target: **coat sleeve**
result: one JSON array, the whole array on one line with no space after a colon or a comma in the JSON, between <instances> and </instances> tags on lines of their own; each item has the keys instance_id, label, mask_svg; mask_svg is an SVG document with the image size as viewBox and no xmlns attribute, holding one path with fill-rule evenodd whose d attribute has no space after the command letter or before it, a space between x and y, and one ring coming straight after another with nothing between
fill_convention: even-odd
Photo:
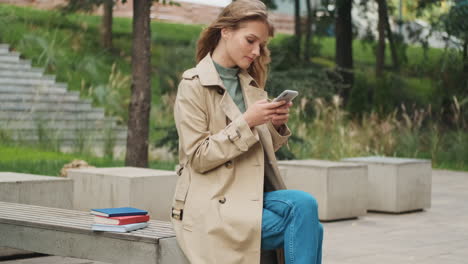
<instances>
[{"instance_id":1,"label":"coat sleeve","mask_svg":"<svg viewBox=\"0 0 468 264\"><path fill-rule=\"evenodd\" d=\"M287 125L282 125L279 130L278 132L270 121L269 123L268 121L268 128L270 132L272 138L273 146L275 152L281 148L285 143L286 145L291 134L291 132Z\"/></svg>"},{"instance_id":2,"label":"coat sleeve","mask_svg":"<svg viewBox=\"0 0 468 264\"><path fill-rule=\"evenodd\" d=\"M206 101L206 92L205 88L200 89L200 86L196 84L196 80L189 80L183 79L179 85L176 99L174 107L174 116L179 137L179 151L183 151L189 160L192 168L199 173L204 173L221 165L247 151L253 145L259 141L259 136L255 130L252 131L245 120L241 115L220 131L214 134L210 133L208 126L209 122L209 114Z\"/></svg>"}]
</instances>

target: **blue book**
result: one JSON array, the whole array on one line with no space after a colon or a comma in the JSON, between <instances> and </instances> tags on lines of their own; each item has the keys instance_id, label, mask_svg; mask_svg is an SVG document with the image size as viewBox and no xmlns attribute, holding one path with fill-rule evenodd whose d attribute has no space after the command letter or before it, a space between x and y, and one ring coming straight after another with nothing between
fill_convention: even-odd
<instances>
[{"instance_id":1,"label":"blue book","mask_svg":"<svg viewBox=\"0 0 468 264\"><path fill-rule=\"evenodd\" d=\"M125 216L138 215L145 215L149 213L147 211L131 207L120 207L118 208L111 208L95 209L91 209L91 214L96 215L107 217Z\"/></svg>"},{"instance_id":2,"label":"blue book","mask_svg":"<svg viewBox=\"0 0 468 264\"><path fill-rule=\"evenodd\" d=\"M124 225L113 225L97 224L93 224L92 226L92 230L95 231L100 231L119 232L128 232L147 227L148 226L148 222L143 222L141 223L130 224Z\"/></svg>"}]
</instances>

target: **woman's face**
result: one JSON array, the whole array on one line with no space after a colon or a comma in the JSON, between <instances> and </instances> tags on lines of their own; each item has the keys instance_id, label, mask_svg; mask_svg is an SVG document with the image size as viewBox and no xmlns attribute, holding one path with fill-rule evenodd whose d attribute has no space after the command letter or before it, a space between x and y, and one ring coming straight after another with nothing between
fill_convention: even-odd
<instances>
[{"instance_id":1,"label":"woman's face","mask_svg":"<svg viewBox=\"0 0 468 264\"><path fill-rule=\"evenodd\" d=\"M265 46L269 36L268 26L263 21L247 21L242 23L238 29L228 29L226 28L221 31L223 39L225 40L226 46L225 46L227 54L226 59L228 64L232 67L238 66L242 69L248 69L252 62L259 57L261 48Z\"/></svg>"}]
</instances>

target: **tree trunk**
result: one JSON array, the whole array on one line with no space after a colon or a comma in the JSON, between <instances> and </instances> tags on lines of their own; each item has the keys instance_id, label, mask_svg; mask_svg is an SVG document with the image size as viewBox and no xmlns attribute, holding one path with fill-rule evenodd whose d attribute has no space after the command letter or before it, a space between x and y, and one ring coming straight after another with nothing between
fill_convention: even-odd
<instances>
[{"instance_id":1,"label":"tree trunk","mask_svg":"<svg viewBox=\"0 0 468 264\"><path fill-rule=\"evenodd\" d=\"M297 59L301 59L300 58L301 51L300 53L301 45L301 28L300 9L300 0L295 0L294 5L295 25L295 32L294 41L295 47L295 54Z\"/></svg>"},{"instance_id":2,"label":"tree trunk","mask_svg":"<svg viewBox=\"0 0 468 264\"><path fill-rule=\"evenodd\" d=\"M112 47L112 31L113 9L113 4L114 6L113 0L104 0L103 3L103 13L101 27L101 36L102 46L106 49L111 49Z\"/></svg>"},{"instance_id":3,"label":"tree trunk","mask_svg":"<svg viewBox=\"0 0 468 264\"><path fill-rule=\"evenodd\" d=\"M313 23L314 15L312 11L310 0L306 0L307 15L306 32L305 47L304 56L304 60L305 62L309 62L310 58L310 44L312 37L312 27Z\"/></svg>"},{"instance_id":4,"label":"tree trunk","mask_svg":"<svg viewBox=\"0 0 468 264\"><path fill-rule=\"evenodd\" d=\"M343 105L347 104L354 80L353 69L352 38L352 19L351 15L352 5L352 0L339 0L337 3L335 25L336 42L335 51L335 59L337 70L341 75L346 86L341 92L341 96L343 99Z\"/></svg>"},{"instance_id":5,"label":"tree trunk","mask_svg":"<svg viewBox=\"0 0 468 264\"><path fill-rule=\"evenodd\" d=\"M386 0L377 0L378 4L378 43L376 57L376 76L380 78L383 74L384 67L385 61L385 8L384 8Z\"/></svg>"},{"instance_id":6,"label":"tree trunk","mask_svg":"<svg viewBox=\"0 0 468 264\"><path fill-rule=\"evenodd\" d=\"M464 67L464 71L468 76L468 38L465 38L464 44L463 47L463 57Z\"/></svg>"},{"instance_id":7,"label":"tree trunk","mask_svg":"<svg viewBox=\"0 0 468 264\"><path fill-rule=\"evenodd\" d=\"M128 133L127 139L126 166L144 167L148 167L148 153L149 117L151 105L151 97L150 58L150 12L151 0L139 0L133 2L133 34L132 57L132 73L131 102L129 108Z\"/></svg>"},{"instance_id":8,"label":"tree trunk","mask_svg":"<svg viewBox=\"0 0 468 264\"><path fill-rule=\"evenodd\" d=\"M387 34L387 37L389 41L393 66L394 69L397 70L399 69L399 62L394 39L393 40L393 35L389 21L388 11L388 7L386 1L382 1L384 6L384 11L385 26Z\"/></svg>"}]
</instances>

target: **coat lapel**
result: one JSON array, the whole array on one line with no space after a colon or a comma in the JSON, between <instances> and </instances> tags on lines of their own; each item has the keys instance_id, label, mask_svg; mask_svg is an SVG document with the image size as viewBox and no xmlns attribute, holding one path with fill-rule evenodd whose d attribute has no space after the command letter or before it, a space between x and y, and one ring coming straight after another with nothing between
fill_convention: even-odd
<instances>
[{"instance_id":1,"label":"coat lapel","mask_svg":"<svg viewBox=\"0 0 468 264\"><path fill-rule=\"evenodd\" d=\"M236 119L242 114L232 98L228 94L223 84L215 67L210 54L208 53L196 66L197 71L201 84L206 87L213 87L216 89L222 89L223 95L220 101L220 108L231 121ZM277 166L272 166L271 162L276 162L275 151L274 151L270 133L266 125L266 124L255 127L255 129L258 133L267 160L266 169L269 170L266 174L272 184L278 189L284 189L285 187L281 179ZM264 89L258 87L258 85L246 70L241 70L238 75L245 103L247 108L257 101L268 98L267 93Z\"/></svg>"}]
</instances>

